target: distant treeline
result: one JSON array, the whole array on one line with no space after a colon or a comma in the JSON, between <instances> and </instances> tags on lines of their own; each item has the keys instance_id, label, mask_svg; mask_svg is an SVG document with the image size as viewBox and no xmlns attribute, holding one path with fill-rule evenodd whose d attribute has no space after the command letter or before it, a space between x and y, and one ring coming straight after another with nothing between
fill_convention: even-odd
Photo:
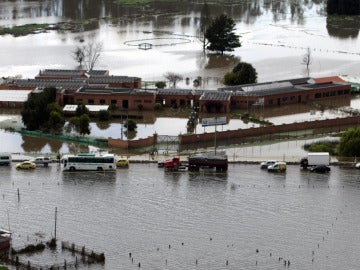
<instances>
[{"instance_id":1,"label":"distant treeline","mask_svg":"<svg viewBox=\"0 0 360 270\"><path fill-rule=\"evenodd\" d=\"M327 5L327 13L331 15L336 15L334 14L341 15L360 15L360 1L358 0L328 0Z\"/></svg>"}]
</instances>

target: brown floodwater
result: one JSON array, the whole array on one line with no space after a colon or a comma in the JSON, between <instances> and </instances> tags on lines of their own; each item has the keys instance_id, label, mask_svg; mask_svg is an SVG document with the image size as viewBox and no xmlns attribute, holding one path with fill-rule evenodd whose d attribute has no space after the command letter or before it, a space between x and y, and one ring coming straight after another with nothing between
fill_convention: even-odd
<instances>
[{"instance_id":1,"label":"brown floodwater","mask_svg":"<svg viewBox=\"0 0 360 270\"><path fill-rule=\"evenodd\" d=\"M308 76L302 61L303 56L310 47L312 61L310 65L309 75L315 77L340 75L350 81L360 81L359 28L359 17L327 17L324 0L310 1L301 0L276 2L263 0L255 0L232 3L212 2L206 5L201 2L155 2L140 6L127 6L117 5L112 1L99 1L95 0L81 1L63 0L39 1L18 1L1 1L0 6L0 26L7 27L32 23L55 23L81 20L88 23L68 31L55 30L18 37L7 35L0 36L1 77L18 76L25 78L32 78L42 69L73 69L79 67L71 55L75 47L90 42L103 42L103 51L95 68L109 70L112 75L140 76L143 80L145 85L149 87L148 81L165 80L164 75L168 71L180 73L185 79L177 84L176 88L195 88L192 81L200 76L203 80L198 88L207 89L215 89L221 85L224 74L240 61L249 62L256 68L259 82L287 79ZM229 14L236 23L236 34L240 35L241 47L221 56L202 51L202 46L196 36L202 17L214 17L223 13ZM262 117L274 123L286 123L294 121L312 120L342 116L343 111L320 111L304 106L297 106L284 115L285 110L263 110L259 108L250 108L250 112L258 117ZM153 117L151 122L139 123L137 133L131 134L131 138L143 138L153 134L176 135L186 132L186 118L178 118L174 121L169 121L173 117ZM47 152L75 150L78 146L67 146L42 139L29 138L2 131L0 137L13 142L7 145L21 151L43 151ZM122 132L120 123L107 124L91 123L92 136L103 137L126 138L127 134ZM257 126L251 123L243 123L240 119L232 118L230 122L217 130L244 128ZM154 44L151 50L140 50L137 45L144 42ZM342 101L341 107L348 106L356 107L359 101ZM215 131L210 127L204 128L198 125L195 132L210 132Z\"/></svg>"}]
</instances>

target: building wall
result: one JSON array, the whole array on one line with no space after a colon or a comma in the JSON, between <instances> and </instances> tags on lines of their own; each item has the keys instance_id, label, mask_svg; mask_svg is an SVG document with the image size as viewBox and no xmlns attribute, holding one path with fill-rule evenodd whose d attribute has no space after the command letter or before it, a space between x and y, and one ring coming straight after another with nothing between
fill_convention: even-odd
<instances>
[{"instance_id":1,"label":"building wall","mask_svg":"<svg viewBox=\"0 0 360 270\"><path fill-rule=\"evenodd\" d=\"M156 96L156 100L161 103L164 107L172 107L176 108L183 107L189 107L191 106L191 102L193 99L193 102L199 99L199 97L195 96L191 95L193 94L185 95L178 95L168 94L170 95L163 94L159 94Z\"/></svg>"},{"instance_id":2,"label":"building wall","mask_svg":"<svg viewBox=\"0 0 360 270\"><path fill-rule=\"evenodd\" d=\"M80 102L85 105L110 105L115 104L116 108L121 109L138 110L140 103L143 107L143 110L153 110L155 103L155 94L150 92L147 94L142 93L138 95L134 94L104 94L106 95L98 94L80 93L76 92L74 95L74 100L75 104Z\"/></svg>"},{"instance_id":3,"label":"building wall","mask_svg":"<svg viewBox=\"0 0 360 270\"><path fill-rule=\"evenodd\" d=\"M344 85L337 85L331 86L324 88L317 88L310 90L303 90L299 89L299 91L286 93L268 95L260 96L235 96L235 95L231 97L231 109L248 109L255 104L259 103L259 99L264 98L264 107L268 107L286 105L301 103L313 102L326 100L337 99L351 96L351 91L350 93L351 86L346 84Z\"/></svg>"}]
</instances>

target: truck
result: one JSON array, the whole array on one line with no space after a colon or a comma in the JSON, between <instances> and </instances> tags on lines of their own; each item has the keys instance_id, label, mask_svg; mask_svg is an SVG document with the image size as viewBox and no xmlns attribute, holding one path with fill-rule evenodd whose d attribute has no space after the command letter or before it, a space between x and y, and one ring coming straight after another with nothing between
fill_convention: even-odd
<instances>
[{"instance_id":1,"label":"truck","mask_svg":"<svg viewBox=\"0 0 360 270\"><path fill-rule=\"evenodd\" d=\"M163 166L165 170L169 171L173 171L186 170L186 165L181 162L179 156L175 156L171 159L166 160L163 162Z\"/></svg>"},{"instance_id":2,"label":"truck","mask_svg":"<svg viewBox=\"0 0 360 270\"><path fill-rule=\"evenodd\" d=\"M302 158L300 162L300 167L304 169L311 169L317 166L324 166L328 167L330 163L330 157L329 152L309 152L307 156L307 157Z\"/></svg>"},{"instance_id":3,"label":"truck","mask_svg":"<svg viewBox=\"0 0 360 270\"><path fill-rule=\"evenodd\" d=\"M202 154L198 154L196 155L189 156L188 161L188 167L189 171L199 171L201 167L202 168L207 168L211 169L215 168L217 172L218 171L227 171L228 167L228 159L226 155L216 155Z\"/></svg>"},{"instance_id":4,"label":"truck","mask_svg":"<svg viewBox=\"0 0 360 270\"><path fill-rule=\"evenodd\" d=\"M198 171L202 168L206 168L211 169L215 168L217 172L227 171L228 167L228 160L226 155L201 154L195 154L197 155L192 155L188 157L188 162L181 162L180 157L175 155L172 159L169 159L163 162L163 166L165 170L170 171L186 171L184 170L193 171Z\"/></svg>"}]
</instances>

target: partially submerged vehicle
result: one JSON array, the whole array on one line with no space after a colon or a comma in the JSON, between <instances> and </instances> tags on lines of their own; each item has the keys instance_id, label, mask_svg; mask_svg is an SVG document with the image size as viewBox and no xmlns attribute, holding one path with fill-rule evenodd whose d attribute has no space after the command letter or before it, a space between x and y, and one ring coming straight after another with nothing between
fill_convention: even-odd
<instances>
[{"instance_id":1,"label":"partially submerged vehicle","mask_svg":"<svg viewBox=\"0 0 360 270\"><path fill-rule=\"evenodd\" d=\"M308 169L312 172L321 173L331 172L329 171L331 170L329 166L323 165L315 165L317 166L313 166Z\"/></svg>"},{"instance_id":2,"label":"partially submerged vehicle","mask_svg":"<svg viewBox=\"0 0 360 270\"><path fill-rule=\"evenodd\" d=\"M0 153L0 165L7 165L7 166L11 164L12 160L12 158L11 154L7 153Z\"/></svg>"},{"instance_id":3,"label":"partially submerged vehicle","mask_svg":"<svg viewBox=\"0 0 360 270\"><path fill-rule=\"evenodd\" d=\"M263 169L267 169L268 167L268 166L272 165L278 161L276 160L268 160L260 163L260 168Z\"/></svg>"},{"instance_id":4,"label":"partially submerged vehicle","mask_svg":"<svg viewBox=\"0 0 360 270\"><path fill-rule=\"evenodd\" d=\"M51 158L47 157L37 157L34 159L30 161L34 163L37 165L42 165L46 167L47 167L50 162L51 164Z\"/></svg>"},{"instance_id":5,"label":"partially submerged vehicle","mask_svg":"<svg viewBox=\"0 0 360 270\"><path fill-rule=\"evenodd\" d=\"M129 162L128 158L124 157L120 157L122 158L117 159L116 163L116 167L119 168L128 168L129 166Z\"/></svg>"},{"instance_id":6,"label":"partially submerged vehicle","mask_svg":"<svg viewBox=\"0 0 360 270\"><path fill-rule=\"evenodd\" d=\"M273 164L268 166L267 170L270 172L285 172L286 170L286 162L276 162Z\"/></svg>"},{"instance_id":7,"label":"partially submerged vehicle","mask_svg":"<svg viewBox=\"0 0 360 270\"><path fill-rule=\"evenodd\" d=\"M228 159L226 155L214 155L200 154L202 155L197 155L189 156L188 161L188 165L189 171L199 171L201 167L202 168L206 168L211 169L215 168L217 172L218 171L227 171L228 167Z\"/></svg>"},{"instance_id":8,"label":"partially submerged vehicle","mask_svg":"<svg viewBox=\"0 0 360 270\"><path fill-rule=\"evenodd\" d=\"M30 161L31 160L26 160L28 161L24 161L20 163L16 164L16 169L34 169L36 168L36 164L35 163Z\"/></svg>"}]
</instances>

